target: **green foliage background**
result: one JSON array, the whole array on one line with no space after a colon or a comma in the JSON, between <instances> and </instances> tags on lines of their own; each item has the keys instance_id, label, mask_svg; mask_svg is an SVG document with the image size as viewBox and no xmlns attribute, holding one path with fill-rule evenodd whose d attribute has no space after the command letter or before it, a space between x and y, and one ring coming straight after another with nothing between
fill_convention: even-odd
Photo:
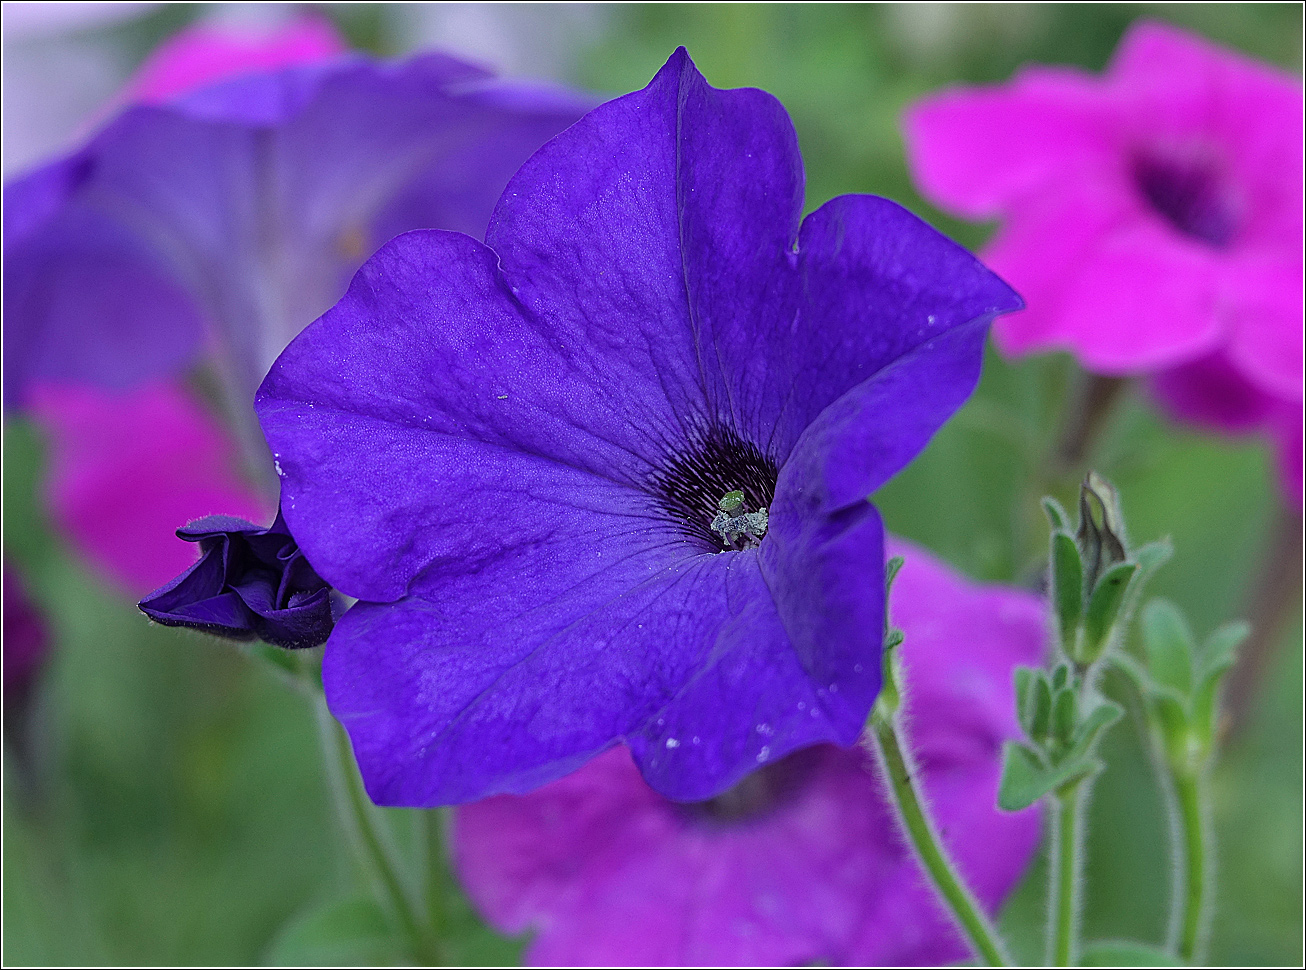
<instances>
[{"instance_id":1,"label":"green foliage background","mask_svg":"<svg viewBox=\"0 0 1306 970\"><path fill-rule=\"evenodd\" d=\"M278 960L384 962L396 955L367 912L337 914L361 939L335 947L312 929L282 929L315 905L356 895L365 884L350 864L330 810L310 703L236 650L202 637L150 626L76 560L43 518L39 496L43 444L31 427L13 421L4 436L4 551L22 566L55 631L58 646L35 713L33 791L19 784L13 751L5 749L3 935L5 963L237 964ZM1142 15L1171 20L1300 74L1302 13L1299 4L928 6L706 5L614 6L582 38L571 81L608 94L642 87L677 45L684 44L713 85L765 87L790 109L805 153L811 209L836 193L871 192L896 198L969 246L981 247L990 229L954 221L922 202L908 179L897 119L911 100L952 82L1001 80L1029 60L1102 68L1127 24ZM991 353L980 391L916 462L876 497L891 530L928 546L977 579L1027 583L1038 576L1046 535L1036 500L1042 489L1069 499L1074 480L1047 480L1049 447L1076 368L1068 359L1052 357L1012 363ZM1135 538L1172 537L1178 552L1150 589L1183 607L1200 636L1243 610L1274 529L1276 495L1270 451L1259 442L1216 440L1168 425L1134 392L1119 407L1092 460L1119 485ZM1300 610L1294 607L1248 728L1231 743L1214 779L1219 888L1211 956L1215 963L1300 965L1302 958L1302 633ZM1109 740L1109 768L1095 789L1088 856L1087 937L1163 940L1170 873L1167 832L1158 791L1139 743L1136 712ZM407 49L396 19L384 4L324 8L358 45L384 53ZM1004 912L1003 923L1026 961L1041 955L1043 871L1037 863ZM109 31L138 56L201 11L176 4ZM511 962L519 945L493 938L464 907L458 918L456 954L466 962Z\"/></svg>"}]
</instances>

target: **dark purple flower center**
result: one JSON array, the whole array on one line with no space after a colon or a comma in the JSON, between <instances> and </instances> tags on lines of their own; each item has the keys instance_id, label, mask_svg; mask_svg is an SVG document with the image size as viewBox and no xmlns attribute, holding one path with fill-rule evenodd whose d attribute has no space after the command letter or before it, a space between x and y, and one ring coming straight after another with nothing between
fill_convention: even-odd
<instances>
[{"instance_id":1,"label":"dark purple flower center","mask_svg":"<svg viewBox=\"0 0 1306 970\"><path fill-rule=\"evenodd\" d=\"M696 823L712 826L731 826L763 819L790 802L802 792L821 758L820 746L797 751L753 772L718 796L703 801L681 804L680 809Z\"/></svg>"},{"instance_id":2,"label":"dark purple flower center","mask_svg":"<svg viewBox=\"0 0 1306 970\"><path fill-rule=\"evenodd\" d=\"M744 499L740 513L756 512L771 505L778 475L776 463L761 449L727 426L714 424L696 436L689 445L670 453L645 485L661 509L675 524L684 535L713 551L725 551L722 536L713 530L712 524L720 511L720 501L729 492L742 491Z\"/></svg>"},{"instance_id":3,"label":"dark purple flower center","mask_svg":"<svg viewBox=\"0 0 1306 970\"><path fill-rule=\"evenodd\" d=\"M1237 228L1236 209L1228 186L1217 165L1211 159L1181 159L1141 153L1134 159L1133 172L1135 183L1149 206L1181 233L1219 248L1229 244Z\"/></svg>"}]
</instances>

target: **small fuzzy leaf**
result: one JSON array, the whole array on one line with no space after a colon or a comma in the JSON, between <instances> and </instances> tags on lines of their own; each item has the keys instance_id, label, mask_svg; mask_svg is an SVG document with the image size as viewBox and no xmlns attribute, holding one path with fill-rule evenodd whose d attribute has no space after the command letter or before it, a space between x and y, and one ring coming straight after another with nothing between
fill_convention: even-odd
<instances>
[{"instance_id":1,"label":"small fuzzy leaf","mask_svg":"<svg viewBox=\"0 0 1306 970\"><path fill-rule=\"evenodd\" d=\"M1037 741L1041 741L1047 738L1050 730L1052 699L1052 693L1045 675L1040 671L1038 677L1033 686L1033 704L1028 732L1031 739Z\"/></svg>"},{"instance_id":2,"label":"small fuzzy leaf","mask_svg":"<svg viewBox=\"0 0 1306 970\"><path fill-rule=\"evenodd\" d=\"M1052 529L1056 531L1069 532L1071 528L1070 519L1066 509L1054 498L1050 496L1044 496L1041 501L1042 506L1049 520Z\"/></svg>"},{"instance_id":3,"label":"small fuzzy leaf","mask_svg":"<svg viewBox=\"0 0 1306 970\"><path fill-rule=\"evenodd\" d=\"M1084 948L1079 961L1082 966L1121 967L1156 966L1184 966L1183 962L1167 951L1161 948L1141 943L1122 941L1107 941L1087 944Z\"/></svg>"},{"instance_id":4,"label":"small fuzzy leaf","mask_svg":"<svg viewBox=\"0 0 1306 970\"><path fill-rule=\"evenodd\" d=\"M1014 675L1018 718L1022 727L1028 735L1032 724L1034 683L1042 672L1032 668L1021 666L1017 666L1014 671Z\"/></svg>"},{"instance_id":5,"label":"small fuzzy leaf","mask_svg":"<svg viewBox=\"0 0 1306 970\"><path fill-rule=\"evenodd\" d=\"M1059 664L1053 672L1051 679L1051 685L1054 690L1059 690L1065 687L1068 682L1069 676L1069 666L1065 664Z\"/></svg>"},{"instance_id":6,"label":"small fuzzy leaf","mask_svg":"<svg viewBox=\"0 0 1306 970\"><path fill-rule=\"evenodd\" d=\"M1174 691L1164 686L1154 685L1151 700L1154 722L1164 749L1171 764L1178 770L1185 770L1188 765L1189 714L1186 703Z\"/></svg>"},{"instance_id":7,"label":"small fuzzy leaf","mask_svg":"<svg viewBox=\"0 0 1306 970\"><path fill-rule=\"evenodd\" d=\"M1137 564L1126 562L1113 565L1103 573L1092 592L1085 615L1084 646L1083 662L1091 663L1097 659L1107 644L1114 624L1118 616L1129 584L1137 570Z\"/></svg>"},{"instance_id":8,"label":"small fuzzy leaf","mask_svg":"<svg viewBox=\"0 0 1306 970\"><path fill-rule=\"evenodd\" d=\"M885 567L885 578L886 596L891 591L892 585L905 561L903 556L895 556L887 560Z\"/></svg>"},{"instance_id":9,"label":"small fuzzy leaf","mask_svg":"<svg viewBox=\"0 0 1306 970\"><path fill-rule=\"evenodd\" d=\"M1123 708L1113 702L1101 701L1087 716L1079 726L1074 741L1074 745L1068 755L1066 760L1076 760L1084 758L1090 753L1095 742L1100 733L1120 719L1124 714Z\"/></svg>"},{"instance_id":10,"label":"small fuzzy leaf","mask_svg":"<svg viewBox=\"0 0 1306 970\"><path fill-rule=\"evenodd\" d=\"M1173 555L1173 545L1167 537L1163 539L1148 543L1133 552L1133 560L1138 563L1141 577L1146 577L1170 559Z\"/></svg>"},{"instance_id":11,"label":"small fuzzy leaf","mask_svg":"<svg viewBox=\"0 0 1306 970\"><path fill-rule=\"evenodd\" d=\"M1204 676L1220 676L1236 661L1236 650L1250 633L1251 627L1244 621L1236 621L1221 626L1208 637L1200 652L1198 665Z\"/></svg>"},{"instance_id":12,"label":"small fuzzy leaf","mask_svg":"<svg viewBox=\"0 0 1306 970\"><path fill-rule=\"evenodd\" d=\"M1065 532L1055 532L1052 537L1052 592L1060 637L1063 649L1069 654L1073 648L1083 609L1083 567L1079 550L1073 538Z\"/></svg>"},{"instance_id":13,"label":"small fuzzy leaf","mask_svg":"<svg viewBox=\"0 0 1306 970\"><path fill-rule=\"evenodd\" d=\"M1050 768L1043 764L1036 752L1023 745L1008 741L1003 747L1003 765L998 797L998 806L1007 811L1017 811L1033 804L1055 789L1100 769L1100 763L1090 760L1069 762Z\"/></svg>"},{"instance_id":14,"label":"small fuzzy leaf","mask_svg":"<svg viewBox=\"0 0 1306 970\"><path fill-rule=\"evenodd\" d=\"M1053 703L1051 733L1059 745L1067 746L1072 742L1076 733L1076 724L1078 712L1076 695L1073 690L1063 689L1056 694Z\"/></svg>"},{"instance_id":15,"label":"small fuzzy leaf","mask_svg":"<svg viewBox=\"0 0 1306 970\"><path fill-rule=\"evenodd\" d=\"M1149 675L1154 683L1171 688L1182 696L1187 696L1193 687L1194 647L1193 637L1182 614L1174 605L1166 600L1151 600L1144 609L1140 620Z\"/></svg>"}]
</instances>

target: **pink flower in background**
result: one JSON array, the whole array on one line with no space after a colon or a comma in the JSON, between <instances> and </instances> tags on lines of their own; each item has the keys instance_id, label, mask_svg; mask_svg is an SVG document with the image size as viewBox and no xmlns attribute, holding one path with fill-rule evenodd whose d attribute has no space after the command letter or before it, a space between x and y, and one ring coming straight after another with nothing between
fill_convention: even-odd
<instances>
[{"instance_id":1,"label":"pink flower in background","mask_svg":"<svg viewBox=\"0 0 1306 970\"><path fill-rule=\"evenodd\" d=\"M192 520L217 511L257 521L269 521L276 507L239 476L240 456L228 433L179 386L170 382L158 382L132 392L114 393L87 386L41 385L33 394L30 409L47 434L49 445L46 506L58 531L72 540L81 555L122 590L136 599L188 568L196 557L195 546L177 539L174 530Z\"/></svg>"},{"instance_id":2,"label":"pink flower in background","mask_svg":"<svg viewBox=\"0 0 1306 970\"><path fill-rule=\"evenodd\" d=\"M1302 376L1302 92L1299 80L1167 25L1143 21L1130 29L1102 77L1069 68L1035 66L1024 69L1007 85L949 90L915 105L904 119L911 167L924 192L939 205L972 219L1000 219L1000 230L983 255L1027 299L1027 309L997 322L994 337L1007 354L1067 348L1092 372L1113 375L1155 375L1158 400L1174 415L1224 432L1269 432L1279 441L1285 489L1300 505ZM1295 432L1282 432L1286 414Z\"/></svg>"},{"instance_id":3,"label":"pink flower in background","mask_svg":"<svg viewBox=\"0 0 1306 970\"><path fill-rule=\"evenodd\" d=\"M153 52L142 65L126 90L126 101L148 104L162 103L208 84L256 71L267 71L328 58L346 51L345 43L331 24L320 17L302 14L292 20L276 24L211 25L199 24L178 34Z\"/></svg>"},{"instance_id":4,"label":"pink flower in background","mask_svg":"<svg viewBox=\"0 0 1306 970\"><path fill-rule=\"evenodd\" d=\"M684 804L664 800L644 783L625 748L614 748L571 775L524 796L499 796L455 809L454 860L474 904L493 926L508 933L536 932L527 957L535 964L801 964L805 963L942 964L967 956L895 827L868 752L822 745L797 752L747 777L733 789L707 802ZM1002 740L1017 736L1011 668L1041 662L1045 642L1043 606L1034 594L1009 588L976 586L918 549L893 541L889 550L907 557L890 597L892 621L904 630L910 734L934 814L964 873L989 911L996 910L1033 855L1039 835L1038 812L1004 813L995 808Z\"/></svg>"}]
</instances>

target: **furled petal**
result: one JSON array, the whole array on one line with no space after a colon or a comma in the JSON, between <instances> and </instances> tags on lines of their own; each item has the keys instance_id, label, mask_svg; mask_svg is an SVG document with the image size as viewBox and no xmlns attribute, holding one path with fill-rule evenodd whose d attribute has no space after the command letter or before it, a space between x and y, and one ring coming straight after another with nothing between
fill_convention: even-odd
<instances>
[{"instance_id":1,"label":"furled petal","mask_svg":"<svg viewBox=\"0 0 1306 970\"><path fill-rule=\"evenodd\" d=\"M176 531L179 538L201 544L201 560L180 576L143 599L139 606L150 618L165 625L188 627L236 640L258 639L290 649L318 646L327 639L336 617L331 591L303 557L279 513L272 526L265 528L236 517L215 513Z\"/></svg>"}]
</instances>

